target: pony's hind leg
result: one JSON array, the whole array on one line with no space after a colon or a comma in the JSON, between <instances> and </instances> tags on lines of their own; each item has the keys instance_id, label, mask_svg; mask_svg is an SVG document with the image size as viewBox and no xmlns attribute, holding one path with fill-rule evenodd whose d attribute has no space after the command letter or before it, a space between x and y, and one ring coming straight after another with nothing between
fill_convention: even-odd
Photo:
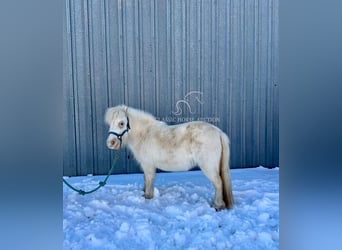
<instances>
[{"instance_id":1,"label":"pony's hind leg","mask_svg":"<svg viewBox=\"0 0 342 250\"><path fill-rule=\"evenodd\" d=\"M203 172L213 185L215 190L215 196L213 204L213 207L217 210L215 211L219 211L226 208L226 205L223 200L223 190L222 181L220 176L218 172L214 169L202 168L201 166L201 168Z\"/></svg>"},{"instance_id":2,"label":"pony's hind leg","mask_svg":"<svg viewBox=\"0 0 342 250\"><path fill-rule=\"evenodd\" d=\"M153 190L154 189L153 185L154 179L156 172L156 170L154 169L144 169L144 197L147 199L152 199L154 195Z\"/></svg>"}]
</instances>

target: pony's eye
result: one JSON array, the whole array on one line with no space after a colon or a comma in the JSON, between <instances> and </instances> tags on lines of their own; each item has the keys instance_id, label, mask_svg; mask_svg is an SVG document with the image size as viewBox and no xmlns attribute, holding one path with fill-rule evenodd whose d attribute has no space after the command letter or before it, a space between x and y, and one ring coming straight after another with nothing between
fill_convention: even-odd
<instances>
[{"instance_id":1,"label":"pony's eye","mask_svg":"<svg viewBox=\"0 0 342 250\"><path fill-rule=\"evenodd\" d=\"M119 121L119 126L121 129L124 125L124 122L122 121L120 123Z\"/></svg>"}]
</instances>

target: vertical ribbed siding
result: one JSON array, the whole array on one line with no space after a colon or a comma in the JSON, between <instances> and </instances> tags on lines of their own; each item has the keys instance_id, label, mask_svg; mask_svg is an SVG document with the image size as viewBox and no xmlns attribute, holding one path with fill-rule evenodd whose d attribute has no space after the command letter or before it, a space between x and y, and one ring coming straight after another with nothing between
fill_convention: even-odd
<instances>
[{"instance_id":1,"label":"vertical ribbed siding","mask_svg":"<svg viewBox=\"0 0 342 250\"><path fill-rule=\"evenodd\" d=\"M161 118L165 117L178 118L175 114L177 101L184 99L185 95L191 91L197 91L197 97L203 104L198 103L193 95L188 101L192 108L193 114L182 104L182 118L195 118L214 117L220 120L212 123L227 133L231 139L232 167L267 166L278 165L279 159L278 65L278 0L259 1L255 0L158 0L126 0L100 1L66 0L66 8L64 28L64 86L65 108L64 119L65 128L64 153L64 175L104 174L108 171L113 155L105 146L107 128L104 123L103 116L107 107L124 103L130 106L143 109ZM128 152L122 150L116 173L138 172L139 168L131 156L128 161Z\"/></svg>"}]
</instances>

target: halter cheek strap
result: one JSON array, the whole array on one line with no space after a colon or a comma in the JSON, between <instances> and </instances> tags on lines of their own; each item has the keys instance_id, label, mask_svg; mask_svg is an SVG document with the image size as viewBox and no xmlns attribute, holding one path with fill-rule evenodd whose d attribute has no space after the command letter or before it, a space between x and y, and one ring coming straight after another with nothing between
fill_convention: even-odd
<instances>
[{"instance_id":1,"label":"halter cheek strap","mask_svg":"<svg viewBox=\"0 0 342 250\"><path fill-rule=\"evenodd\" d=\"M113 131L109 131L108 134L112 134L116 136L117 136L118 140L119 139L121 145L122 141L122 139L123 135L129 131L130 127L129 119L127 115L127 126L125 130L121 133L120 134Z\"/></svg>"}]
</instances>

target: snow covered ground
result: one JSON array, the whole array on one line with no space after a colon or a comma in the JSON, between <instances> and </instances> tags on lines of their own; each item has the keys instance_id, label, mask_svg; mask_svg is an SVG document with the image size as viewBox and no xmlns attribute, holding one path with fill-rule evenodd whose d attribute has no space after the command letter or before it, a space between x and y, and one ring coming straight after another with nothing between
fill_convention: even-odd
<instances>
[{"instance_id":1,"label":"snow covered ground","mask_svg":"<svg viewBox=\"0 0 342 250\"><path fill-rule=\"evenodd\" d=\"M211 206L214 195L214 189L201 171L197 171L170 173L158 173L155 182L155 198L147 201L143 197L143 174L118 175L111 176L106 186L92 194L83 196L71 190L64 185L63 190L63 215L64 249L137 249L141 250L148 249L206 249L279 249L279 168L269 169L261 167L252 169L232 169L231 173L235 203L234 209L217 212ZM74 185L85 190L91 190L104 176L69 177L67 180Z\"/></svg>"}]
</instances>

